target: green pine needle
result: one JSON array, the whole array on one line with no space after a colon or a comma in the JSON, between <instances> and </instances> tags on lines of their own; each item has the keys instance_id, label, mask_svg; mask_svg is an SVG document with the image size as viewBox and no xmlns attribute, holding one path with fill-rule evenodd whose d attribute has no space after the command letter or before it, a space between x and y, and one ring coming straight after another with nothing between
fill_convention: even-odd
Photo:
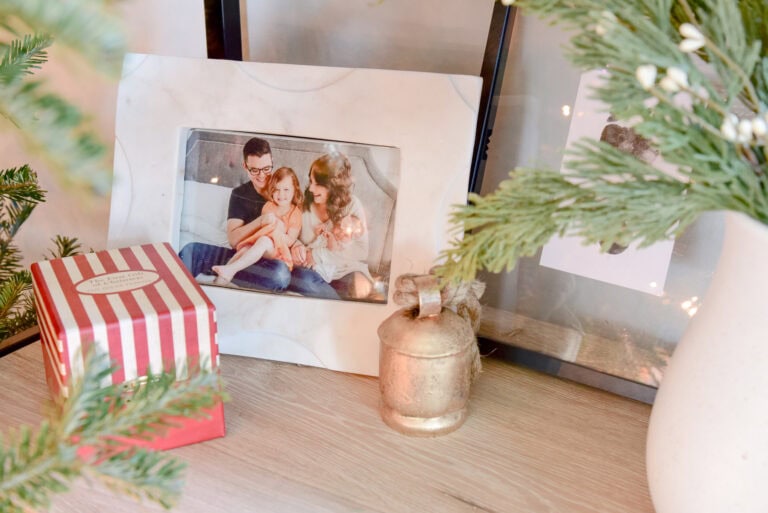
<instances>
[{"instance_id":1,"label":"green pine needle","mask_svg":"<svg viewBox=\"0 0 768 513\"><path fill-rule=\"evenodd\" d=\"M166 414L193 416L222 397L217 375L196 372L186 383L178 384L173 375L158 375L141 387L100 387L101 379L112 375L104 357L89 358L84 379L73 387L72 395L51 418L35 430L25 427L0 438L0 511L24 513L48 508L52 494L67 490L75 478L88 474L111 488L170 507L180 493L183 465L164 454L158 454L142 449L121 447L114 437L148 438L153 433L162 433L169 425ZM87 127L88 121L79 110L46 88L43 83L28 77L47 60L47 49L54 40L68 46L100 68L117 71L124 48L124 37L109 9L112 0L69 0L61 3L48 0L3 0L0 5L0 120L21 131L31 149L44 157L68 180L88 183L102 193L110 187L105 148ZM36 323L29 272L21 268L21 255L12 240L44 195L33 171L27 166L1 170L0 185L0 340ZM52 257L72 255L81 249L77 239L56 237ZM77 455L82 447L89 447L91 456ZM133 391L130 401L125 395Z\"/></svg>"},{"instance_id":2,"label":"green pine needle","mask_svg":"<svg viewBox=\"0 0 768 513\"><path fill-rule=\"evenodd\" d=\"M52 240L54 244L55 248L49 251L49 257L53 259L71 256L81 253L82 246L78 239L72 237L57 235Z\"/></svg>"},{"instance_id":3,"label":"green pine needle","mask_svg":"<svg viewBox=\"0 0 768 513\"><path fill-rule=\"evenodd\" d=\"M18 297L26 291L31 284L31 276L29 271L24 270L14 273L0 284L0 303L2 303L2 307L0 310L0 319L8 315L12 309L8 307L7 303L12 303L17 301Z\"/></svg>"},{"instance_id":4,"label":"green pine needle","mask_svg":"<svg viewBox=\"0 0 768 513\"><path fill-rule=\"evenodd\" d=\"M24 76L33 72L33 70L40 69L41 65L47 61L47 55L46 50L52 43L52 38L47 35L35 34L37 35L26 35L19 39L13 40L10 44L5 47L5 51L0 60L0 84L7 84Z\"/></svg>"},{"instance_id":5,"label":"green pine needle","mask_svg":"<svg viewBox=\"0 0 768 513\"><path fill-rule=\"evenodd\" d=\"M113 73L117 73L126 44L125 36L118 19L111 7L114 2L110 0L67 0L66 2L45 0L3 0L0 4L0 22L12 28L19 33L27 31L49 34L57 41L71 48L86 58L94 65Z\"/></svg>"},{"instance_id":6,"label":"green pine needle","mask_svg":"<svg viewBox=\"0 0 768 513\"><path fill-rule=\"evenodd\" d=\"M21 268L21 253L13 243L13 239L38 203L44 199L44 192L39 187L35 173L27 166L0 170L0 341L34 325L36 321L31 292L31 274Z\"/></svg>"},{"instance_id":7,"label":"green pine needle","mask_svg":"<svg viewBox=\"0 0 768 513\"><path fill-rule=\"evenodd\" d=\"M31 275L27 270L17 271L0 283L0 340L4 339L19 331L35 325L36 320L34 310L30 308L31 288Z\"/></svg>"},{"instance_id":8,"label":"green pine needle","mask_svg":"<svg viewBox=\"0 0 768 513\"><path fill-rule=\"evenodd\" d=\"M10 240L0 237L0 281L4 282L14 276L21 268L21 252ZM4 306L0 305L0 309Z\"/></svg>"},{"instance_id":9,"label":"green pine needle","mask_svg":"<svg viewBox=\"0 0 768 513\"><path fill-rule=\"evenodd\" d=\"M23 427L0 440L0 511L20 512L50 507L52 494L66 491L77 478L85 476L102 483L110 489L136 499L145 499L169 508L175 503L182 489L184 465L166 453L122 445L116 438L128 436L144 439L163 433L173 424L166 419L167 415L202 416L203 411L226 399L217 373L195 370L187 381L177 382L175 373L163 373L150 377L143 384L101 386L103 379L109 377L116 369L108 364L108 356L100 354L87 358L84 376L72 388L70 397L63 401L37 429Z\"/></svg>"},{"instance_id":10,"label":"green pine needle","mask_svg":"<svg viewBox=\"0 0 768 513\"><path fill-rule=\"evenodd\" d=\"M0 171L0 196L3 202L7 200L18 202L38 203L44 200L45 192L39 187L36 174L26 165L16 168L4 169Z\"/></svg>"},{"instance_id":11,"label":"green pine needle","mask_svg":"<svg viewBox=\"0 0 768 513\"><path fill-rule=\"evenodd\" d=\"M35 325L36 317L32 292L31 274L22 268L21 263L22 257L13 240L38 203L44 201L45 193L38 185L36 174L27 166L0 171L0 341ZM55 248L49 251L50 256L56 258L77 254L81 247L77 239L57 235L54 240Z\"/></svg>"},{"instance_id":12,"label":"green pine needle","mask_svg":"<svg viewBox=\"0 0 768 513\"><path fill-rule=\"evenodd\" d=\"M186 466L182 463L157 452L134 448L110 457L98 465L97 471L87 470L87 475L100 481L115 493L119 493L139 501L144 498L157 503L167 509L171 508L182 491L183 485L183 473Z\"/></svg>"},{"instance_id":13,"label":"green pine needle","mask_svg":"<svg viewBox=\"0 0 768 513\"><path fill-rule=\"evenodd\" d=\"M90 183L98 192L107 192L111 179L105 167L106 150L95 137L84 129L85 117L77 108L58 97L46 91L41 81L26 81L13 83L0 88L0 114L13 122L22 132L29 146L50 161L68 182Z\"/></svg>"},{"instance_id":14,"label":"green pine needle","mask_svg":"<svg viewBox=\"0 0 768 513\"><path fill-rule=\"evenodd\" d=\"M46 49L54 42L67 46L96 66L117 75L125 48L125 36L115 15L112 0L69 0L65 2L53 2L49 0L3 0L0 4L0 25L16 38L9 41L0 37L0 120L7 120L8 126L18 129L31 151L43 156L65 182L89 185L97 192L103 194L109 190L111 173L106 149L90 125L90 121L74 106L51 90L47 84L29 78L30 73L40 68L47 58Z\"/></svg>"}]
</instances>

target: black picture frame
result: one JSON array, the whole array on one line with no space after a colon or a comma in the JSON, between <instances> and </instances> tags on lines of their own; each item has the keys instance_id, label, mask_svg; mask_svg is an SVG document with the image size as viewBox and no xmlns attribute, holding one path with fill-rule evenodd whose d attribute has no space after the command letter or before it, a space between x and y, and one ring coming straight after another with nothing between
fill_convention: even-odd
<instances>
[{"instance_id":1,"label":"black picture frame","mask_svg":"<svg viewBox=\"0 0 768 513\"><path fill-rule=\"evenodd\" d=\"M510 48L512 31L518 18L517 8L496 2L493 9L481 72L484 84L476 135L476 144L468 188L468 192L480 193L483 183L488 150L491 141L501 87L507 68L507 59ZM520 365L553 375L651 404L655 398L657 388L574 363L562 360L554 356L514 345L507 341L499 341L481 334L478 339L481 354Z\"/></svg>"},{"instance_id":2,"label":"black picture frame","mask_svg":"<svg viewBox=\"0 0 768 513\"><path fill-rule=\"evenodd\" d=\"M503 78L507 70L507 62L514 26L519 17L517 8L494 2L480 75L483 80L474 147L468 187L468 192L479 193L482 187L488 150L492 135ZM516 346L507 341L500 341L480 335L478 339L481 352L485 356L503 360L651 404L655 397L657 388L563 360L551 355ZM242 43L241 20L239 0L205 0L206 28L209 58L237 60L242 60Z\"/></svg>"},{"instance_id":3,"label":"black picture frame","mask_svg":"<svg viewBox=\"0 0 768 513\"><path fill-rule=\"evenodd\" d=\"M495 1L492 13L481 71L483 82L475 141L475 146L468 188L469 192L479 193L483 179L488 147L492 133L497 109L497 100L501 90L502 82L506 67L512 31L518 10Z\"/></svg>"},{"instance_id":4,"label":"black picture frame","mask_svg":"<svg viewBox=\"0 0 768 513\"><path fill-rule=\"evenodd\" d=\"M494 99L498 97L506 65L512 30L518 9L495 2L492 13L481 71L483 80L473 156L468 191L478 192L482 181L488 146L492 132L496 111L496 103ZM238 0L205 0L205 13L207 52L209 59L243 60L240 4Z\"/></svg>"},{"instance_id":5,"label":"black picture frame","mask_svg":"<svg viewBox=\"0 0 768 513\"><path fill-rule=\"evenodd\" d=\"M204 0L207 51L208 59L243 60L241 21L239 0Z\"/></svg>"}]
</instances>

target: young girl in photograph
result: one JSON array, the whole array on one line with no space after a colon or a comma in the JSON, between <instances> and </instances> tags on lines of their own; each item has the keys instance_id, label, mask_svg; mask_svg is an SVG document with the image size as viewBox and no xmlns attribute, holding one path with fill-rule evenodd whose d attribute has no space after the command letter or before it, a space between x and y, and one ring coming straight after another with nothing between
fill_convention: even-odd
<instances>
[{"instance_id":1,"label":"young girl in photograph","mask_svg":"<svg viewBox=\"0 0 768 513\"><path fill-rule=\"evenodd\" d=\"M266 224L240 242L236 248L237 252L225 265L213 266L212 269L218 276L213 283L221 285L229 284L237 272L257 262L263 257L281 259L292 269L293 263L291 256L290 247L296 240L301 230L302 222L302 207L303 197L297 176L291 168L281 167L272 174L267 187L270 200L264 205L261 215L265 217Z\"/></svg>"}]
</instances>

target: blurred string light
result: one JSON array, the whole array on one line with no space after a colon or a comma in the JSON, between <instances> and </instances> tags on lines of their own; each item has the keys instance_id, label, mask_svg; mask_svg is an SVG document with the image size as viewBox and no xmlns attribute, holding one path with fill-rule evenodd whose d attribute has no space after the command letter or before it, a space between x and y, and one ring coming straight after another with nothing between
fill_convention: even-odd
<instances>
[{"instance_id":1,"label":"blurred string light","mask_svg":"<svg viewBox=\"0 0 768 513\"><path fill-rule=\"evenodd\" d=\"M386 283L381 277L377 275L373 275L373 288L375 292L381 295L385 295L386 291Z\"/></svg>"},{"instance_id":2,"label":"blurred string light","mask_svg":"<svg viewBox=\"0 0 768 513\"><path fill-rule=\"evenodd\" d=\"M569 117L571 114L571 106L569 105L563 105L561 108L562 115L565 117Z\"/></svg>"},{"instance_id":3,"label":"blurred string light","mask_svg":"<svg viewBox=\"0 0 768 513\"><path fill-rule=\"evenodd\" d=\"M682 302L680 306L691 318L696 314L698 310L700 305L698 296L694 296L689 299Z\"/></svg>"}]
</instances>

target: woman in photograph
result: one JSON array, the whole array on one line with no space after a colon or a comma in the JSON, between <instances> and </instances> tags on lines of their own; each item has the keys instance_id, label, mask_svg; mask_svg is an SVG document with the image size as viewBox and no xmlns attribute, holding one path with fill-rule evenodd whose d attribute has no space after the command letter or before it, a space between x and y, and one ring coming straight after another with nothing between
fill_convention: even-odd
<instances>
[{"instance_id":1,"label":"woman in photograph","mask_svg":"<svg viewBox=\"0 0 768 513\"><path fill-rule=\"evenodd\" d=\"M307 296L338 299L363 299L371 293L372 281L367 262L369 248L368 233L365 213L361 201L352 194L351 163L345 155L337 152L323 155L310 164L309 184L305 192L300 237L292 248L292 257L295 266L291 274L291 280L288 290Z\"/></svg>"}]
</instances>

